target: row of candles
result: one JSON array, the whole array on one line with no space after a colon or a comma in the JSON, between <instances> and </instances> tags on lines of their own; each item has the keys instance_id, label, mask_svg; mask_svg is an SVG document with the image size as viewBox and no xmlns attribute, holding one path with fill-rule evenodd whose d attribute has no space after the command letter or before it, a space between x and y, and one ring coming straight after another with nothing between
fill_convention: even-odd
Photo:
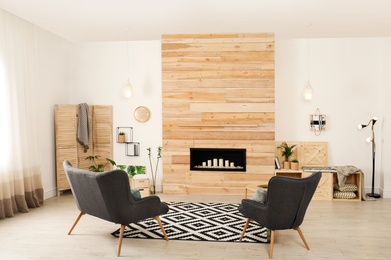
<instances>
[{"instance_id":1,"label":"row of candles","mask_svg":"<svg viewBox=\"0 0 391 260\"><path fill-rule=\"evenodd\" d=\"M219 159L216 158L212 160L207 160L206 162L202 162L202 167L205 168L226 168L231 167L231 168L235 167L234 162L229 162L229 160ZM213 161L213 165L212 163Z\"/></svg>"}]
</instances>

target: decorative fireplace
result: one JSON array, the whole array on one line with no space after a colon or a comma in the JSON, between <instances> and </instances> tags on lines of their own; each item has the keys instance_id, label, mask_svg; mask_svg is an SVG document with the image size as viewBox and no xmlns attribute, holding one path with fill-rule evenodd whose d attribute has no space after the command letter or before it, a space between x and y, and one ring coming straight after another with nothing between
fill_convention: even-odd
<instances>
[{"instance_id":1,"label":"decorative fireplace","mask_svg":"<svg viewBox=\"0 0 391 260\"><path fill-rule=\"evenodd\" d=\"M246 149L237 149L215 148L190 148L190 170L211 171L246 171Z\"/></svg>"}]
</instances>

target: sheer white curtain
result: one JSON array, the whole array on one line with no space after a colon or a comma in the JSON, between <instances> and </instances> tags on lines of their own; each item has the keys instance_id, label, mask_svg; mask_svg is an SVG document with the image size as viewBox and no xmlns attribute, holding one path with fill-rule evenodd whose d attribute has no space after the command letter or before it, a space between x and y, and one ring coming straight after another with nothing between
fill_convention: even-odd
<instances>
[{"instance_id":1,"label":"sheer white curtain","mask_svg":"<svg viewBox=\"0 0 391 260\"><path fill-rule=\"evenodd\" d=\"M36 91L36 37L35 27L31 24L4 11L0 10L0 125L0 218L11 217L17 212L28 212L28 208L40 206L43 201L43 192L39 160L38 139L39 121L37 115L39 97Z\"/></svg>"}]
</instances>

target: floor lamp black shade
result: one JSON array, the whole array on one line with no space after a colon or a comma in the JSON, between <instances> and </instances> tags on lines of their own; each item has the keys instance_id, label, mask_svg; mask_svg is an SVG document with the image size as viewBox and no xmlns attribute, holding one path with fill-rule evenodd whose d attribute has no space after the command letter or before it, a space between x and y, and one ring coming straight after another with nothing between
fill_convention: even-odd
<instances>
[{"instance_id":1,"label":"floor lamp black shade","mask_svg":"<svg viewBox=\"0 0 391 260\"><path fill-rule=\"evenodd\" d=\"M371 137L366 139L369 144L369 142L371 143L372 151L372 183L371 192L366 194L368 197L379 198L381 197L380 194L375 193L374 190L375 170L375 159L376 147L374 131L374 126L378 118L374 117L365 125L363 124L359 124L358 128L361 129L366 127L370 125L371 123Z\"/></svg>"}]
</instances>

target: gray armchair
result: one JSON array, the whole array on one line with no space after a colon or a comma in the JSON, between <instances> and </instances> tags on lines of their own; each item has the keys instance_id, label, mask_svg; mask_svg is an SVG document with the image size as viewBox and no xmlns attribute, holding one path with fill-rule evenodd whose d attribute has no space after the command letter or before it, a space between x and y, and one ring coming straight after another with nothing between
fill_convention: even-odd
<instances>
[{"instance_id":1,"label":"gray armchair","mask_svg":"<svg viewBox=\"0 0 391 260\"><path fill-rule=\"evenodd\" d=\"M274 242L275 230L295 229L298 232L305 246L309 251L309 247L301 231L300 226L302 223L308 206L316 189L321 177L321 173L319 172L305 178L292 178L280 176L275 176L270 179L268 185L267 198L265 204L247 199L243 199L238 211L248 218L244 227L240 240L242 239L251 220L254 220L262 226L271 230L270 247L269 258L272 258Z\"/></svg>"},{"instance_id":2,"label":"gray armchair","mask_svg":"<svg viewBox=\"0 0 391 260\"><path fill-rule=\"evenodd\" d=\"M169 208L167 204L161 202L159 197L155 196L148 196L136 202L132 197L127 173L121 170L114 170L100 173L74 168L68 161L64 161L63 164L66 175L70 184L71 189L80 213L68 233L70 234L80 219L85 213L121 225L117 256L120 256L122 242L125 226L131 223L135 223L146 218L152 218L156 219L160 226L165 239L169 240L161 222L159 216L168 212Z\"/></svg>"}]
</instances>

